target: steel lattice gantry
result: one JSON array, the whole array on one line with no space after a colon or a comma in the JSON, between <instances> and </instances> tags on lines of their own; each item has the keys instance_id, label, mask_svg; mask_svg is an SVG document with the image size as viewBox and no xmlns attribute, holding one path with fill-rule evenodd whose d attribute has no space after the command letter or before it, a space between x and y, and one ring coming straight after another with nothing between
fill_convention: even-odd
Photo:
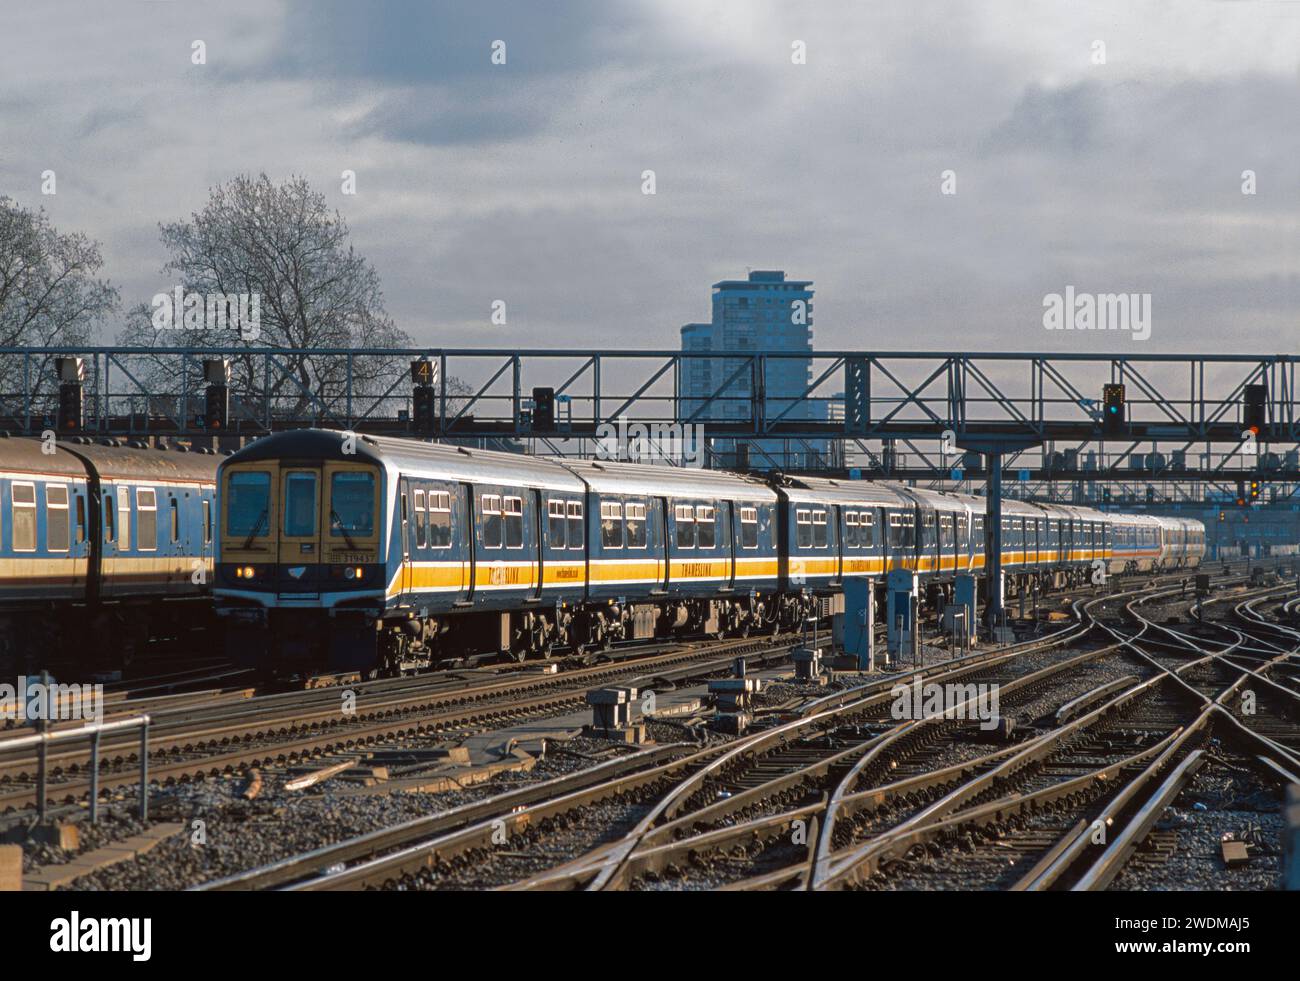
<instances>
[{"instance_id":1,"label":"steel lattice gantry","mask_svg":"<svg viewBox=\"0 0 1300 981\"><path fill-rule=\"evenodd\" d=\"M535 439L556 452L594 452L594 441L622 421L661 432L668 426L700 426L708 441L745 442L769 455L771 445L832 444L861 454L863 474L925 479L986 477L987 465L967 451L1003 453L1004 463L1029 480L1221 480L1260 478L1283 483L1300 479L1296 355L945 353L923 352L722 352L453 349L92 348L0 348L0 428L31 435L56 427L58 416L57 358L84 358L84 433L92 435L214 435L203 418L205 360L229 361L230 414L223 434L249 436L310 425L431 438ZM411 413L412 360L431 363L432 412L424 427ZM1127 389L1127 414L1119 430L1105 431L1101 415L1101 389L1112 382ZM769 381L774 363L791 358L807 366L803 391L776 391ZM1245 437L1243 398L1249 385L1265 387L1264 424L1253 438ZM552 390L555 402L550 413L534 412L534 390ZM691 366L704 362L710 368L707 388L688 383Z\"/></svg>"}]
</instances>

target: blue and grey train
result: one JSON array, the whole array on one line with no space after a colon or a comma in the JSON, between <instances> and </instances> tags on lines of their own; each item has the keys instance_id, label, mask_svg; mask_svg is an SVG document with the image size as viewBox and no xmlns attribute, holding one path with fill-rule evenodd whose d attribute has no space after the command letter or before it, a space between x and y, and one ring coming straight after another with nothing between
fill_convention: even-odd
<instances>
[{"instance_id":1,"label":"blue and grey train","mask_svg":"<svg viewBox=\"0 0 1300 981\"><path fill-rule=\"evenodd\" d=\"M190 452L69 436L54 441L0 437L0 664L20 670L64 663L86 666L118 667L152 639L192 628L210 615L210 579L213 567L217 457L211 450Z\"/></svg>"},{"instance_id":2,"label":"blue and grey train","mask_svg":"<svg viewBox=\"0 0 1300 981\"><path fill-rule=\"evenodd\" d=\"M914 569L932 590L945 591L956 573L983 570L986 555L985 502L979 498L878 482L779 476L768 480L726 472L543 458L323 430L301 430L263 437L222 461L219 476L220 511L214 596L232 654L278 667L302 663L382 673L407 670L485 649L523 656L680 632L740 635L792 625L839 595L844 577ZM1101 565L1109 574L1195 567L1204 553L1204 527L1196 520L1110 514L1082 507L1037 505L1008 500L1003 503L1002 560L1010 590L1085 581Z\"/></svg>"}]
</instances>

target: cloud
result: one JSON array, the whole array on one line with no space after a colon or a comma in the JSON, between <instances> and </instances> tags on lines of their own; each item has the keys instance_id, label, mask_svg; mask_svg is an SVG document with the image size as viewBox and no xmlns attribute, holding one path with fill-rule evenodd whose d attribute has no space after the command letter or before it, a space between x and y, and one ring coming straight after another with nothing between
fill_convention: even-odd
<instances>
[{"instance_id":1,"label":"cloud","mask_svg":"<svg viewBox=\"0 0 1300 981\"><path fill-rule=\"evenodd\" d=\"M976 5L697 0L444 3L245 2L19 7L7 13L0 53L8 78L0 103L0 192L47 207L55 224L102 240L108 273L129 305L160 290L157 225L200 209L210 186L241 172L308 176L348 218L356 248L380 271L390 312L422 344L676 346L680 324L709 316L709 284L755 266L815 280L818 347L1053 350L1068 340L1040 329L1042 295L1064 288L1153 291L1156 321L1149 350L1221 350L1230 324L1233 350L1275 351L1294 322L1300 254L1300 132L1292 125L1300 28L1294 5L1099 2L1075 9L996 0ZM510 332L489 329L490 302L509 303ZM39 197L39 173L58 170L59 196ZM208 65L189 63L193 39L207 42ZM1241 195L1241 171L1256 171L1259 194ZM357 172L357 195L339 193L342 170ZM939 194L941 172L957 173L957 195ZM491 65L491 42L507 42L507 65ZM658 194L641 194L641 173L655 170ZM807 65L791 64L792 41L807 43ZM1095 39L1107 43L1107 65L1090 63Z\"/></svg>"}]
</instances>

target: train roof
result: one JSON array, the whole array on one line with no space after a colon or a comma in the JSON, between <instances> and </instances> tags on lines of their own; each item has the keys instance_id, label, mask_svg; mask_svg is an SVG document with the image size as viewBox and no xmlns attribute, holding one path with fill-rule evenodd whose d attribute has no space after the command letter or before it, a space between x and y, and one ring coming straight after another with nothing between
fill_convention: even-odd
<instances>
[{"instance_id":1,"label":"train roof","mask_svg":"<svg viewBox=\"0 0 1300 981\"><path fill-rule=\"evenodd\" d=\"M45 444L38 438L0 438L0 472L9 472L29 474L50 474L64 476L85 476L85 469L82 463L59 443L55 443L55 452L51 454L43 452Z\"/></svg>"},{"instance_id":2,"label":"train roof","mask_svg":"<svg viewBox=\"0 0 1300 981\"><path fill-rule=\"evenodd\" d=\"M774 502L778 496L765 482L746 476L723 471L677 467L656 467L638 464L603 461L556 459L555 463L573 473L598 493L737 499L758 502Z\"/></svg>"},{"instance_id":3,"label":"train roof","mask_svg":"<svg viewBox=\"0 0 1300 981\"><path fill-rule=\"evenodd\" d=\"M856 480L842 480L796 475L785 475L780 489L792 499L830 503L846 502L898 507L910 505L910 501L900 493L895 485L876 481Z\"/></svg>"},{"instance_id":4,"label":"train roof","mask_svg":"<svg viewBox=\"0 0 1300 981\"><path fill-rule=\"evenodd\" d=\"M89 469L103 479L214 483L219 459L215 454L184 451L177 448L156 448L110 445L95 442L87 437L65 437L56 441L53 453L45 453L44 441L36 438L0 438L0 471L85 477Z\"/></svg>"},{"instance_id":5,"label":"train roof","mask_svg":"<svg viewBox=\"0 0 1300 981\"><path fill-rule=\"evenodd\" d=\"M515 485L581 492L584 486L572 473L548 459L518 454L392 437L355 434L354 453L344 453L345 431L305 429L272 434L255 441L232 455L222 466L266 460L314 460L366 461L407 474L440 478Z\"/></svg>"},{"instance_id":6,"label":"train roof","mask_svg":"<svg viewBox=\"0 0 1300 981\"><path fill-rule=\"evenodd\" d=\"M100 443L68 445L69 452L86 461L101 479L114 480L215 483L218 465L222 457L214 454L182 450L175 447L142 448L104 445Z\"/></svg>"}]
</instances>

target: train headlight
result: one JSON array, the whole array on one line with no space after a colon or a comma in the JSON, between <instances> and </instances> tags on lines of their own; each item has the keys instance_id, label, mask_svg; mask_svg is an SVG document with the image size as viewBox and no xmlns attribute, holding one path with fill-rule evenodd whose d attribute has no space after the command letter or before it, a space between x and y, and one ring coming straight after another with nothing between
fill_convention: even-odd
<instances>
[{"instance_id":1,"label":"train headlight","mask_svg":"<svg viewBox=\"0 0 1300 981\"><path fill-rule=\"evenodd\" d=\"M239 570L237 574L246 579L254 579L255 569L251 566L246 566Z\"/></svg>"},{"instance_id":2,"label":"train headlight","mask_svg":"<svg viewBox=\"0 0 1300 981\"><path fill-rule=\"evenodd\" d=\"M350 580L356 578L357 571L352 567L347 567L344 572L345 578Z\"/></svg>"}]
</instances>

